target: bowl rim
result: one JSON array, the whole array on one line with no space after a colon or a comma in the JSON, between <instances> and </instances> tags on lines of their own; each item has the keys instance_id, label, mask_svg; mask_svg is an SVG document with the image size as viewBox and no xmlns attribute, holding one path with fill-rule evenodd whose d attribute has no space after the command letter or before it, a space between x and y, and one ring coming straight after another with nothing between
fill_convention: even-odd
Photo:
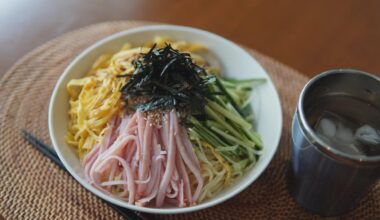
<instances>
[{"instance_id":1,"label":"bowl rim","mask_svg":"<svg viewBox=\"0 0 380 220\"><path fill-rule=\"evenodd\" d=\"M283 126L283 115L281 103L277 90L270 76L257 60L245 50L231 41L219 35L203 30L191 27L176 25L144 25L144 26L132 28L127 30L115 33L101 39L92 44L77 55L68 65L60 76L54 87L52 95L50 99L48 113L48 121L49 135L55 150L65 167L74 178L85 188L100 198L119 206L133 210L149 213L158 214L177 214L197 211L217 205L237 195L253 183L264 171L272 160L278 148L281 138ZM279 119L278 123L280 128L277 134L273 134L274 142L274 147L268 154L266 158L263 162L262 168L248 178L247 181L243 182L239 188L236 188L229 193L222 197L211 200L192 206L180 208L179 207L169 208L158 208L142 207L126 202L105 194L91 185L84 179L79 176L69 164L63 155L57 142L55 137L55 133L53 125L53 117L54 103L57 97L57 94L62 82L73 67L77 63L91 52L104 44L130 34L152 30L163 31L176 31L191 32L200 35L205 35L210 38L216 38L231 47L235 47L241 53L248 55L263 71L265 73L268 80L272 85L275 93L273 98L279 108Z\"/></svg>"}]
</instances>

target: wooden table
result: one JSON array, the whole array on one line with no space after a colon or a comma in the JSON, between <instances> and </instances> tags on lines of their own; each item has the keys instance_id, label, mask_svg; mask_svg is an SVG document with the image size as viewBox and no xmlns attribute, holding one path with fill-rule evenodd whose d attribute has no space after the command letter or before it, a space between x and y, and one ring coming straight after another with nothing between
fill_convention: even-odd
<instances>
[{"instance_id":1,"label":"wooden table","mask_svg":"<svg viewBox=\"0 0 380 220\"><path fill-rule=\"evenodd\" d=\"M159 0L76 0L0 0L0 7L0 76L4 73L16 60L35 47L51 39L71 30L94 23L111 20L145 20L192 26L208 30L226 37L236 42L253 48L297 69L310 76L325 70L338 67L353 67L380 74L380 64L378 60L380 56L380 1L340 0L321 0L315 1L293 0L283 1L277 0L193 0L189 1Z\"/></svg>"}]
</instances>

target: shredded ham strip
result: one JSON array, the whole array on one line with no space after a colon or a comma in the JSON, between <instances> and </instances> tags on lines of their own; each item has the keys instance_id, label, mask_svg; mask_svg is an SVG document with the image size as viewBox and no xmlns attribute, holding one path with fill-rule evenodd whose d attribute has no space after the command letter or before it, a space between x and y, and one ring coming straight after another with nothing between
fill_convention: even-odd
<instances>
[{"instance_id":1,"label":"shredded ham strip","mask_svg":"<svg viewBox=\"0 0 380 220\"><path fill-rule=\"evenodd\" d=\"M178 113L174 110L162 114L162 124L158 125L153 124L150 116L145 117L141 112L134 113L131 117L126 115L122 118L114 117L110 120L102 143L94 146L93 149L83 158L85 176L88 181L97 188L106 193L114 195L133 204L144 206L150 205L160 207L166 204L175 205L179 207L183 207L194 205L199 197L204 183L200 168L200 164L194 152L185 128L179 124ZM191 171L197 183L194 194L192 190L189 175ZM118 187L120 193L115 193L115 187Z\"/></svg>"}]
</instances>

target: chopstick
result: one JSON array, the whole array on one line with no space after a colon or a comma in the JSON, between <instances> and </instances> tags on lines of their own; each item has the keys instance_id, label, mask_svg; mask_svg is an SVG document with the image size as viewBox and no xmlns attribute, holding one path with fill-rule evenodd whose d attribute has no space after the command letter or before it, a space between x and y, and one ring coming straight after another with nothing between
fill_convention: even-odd
<instances>
[{"instance_id":1,"label":"chopstick","mask_svg":"<svg viewBox=\"0 0 380 220\"><path fill-rule=\"evenodd\" d=\"M36 137L27 131L23 129L22 130L22 134L25 139L39 150L46 156L59 166L61 168L67 171L66 169L58 157L58 155L49 147L41 140Z\"/></svg>"},{"instance_id":2,"label":"chopstick","mask_svg":"<svg viewBox=\"0 0 380 220\"><path fill-rule=\"evenodd\" d=\"M61 168L67 172L68 172L59 158L55 151L41 140L31 133L24 129L21 129L22 136L30 143L51 160L57 165ZM102 199L102 200L122 216L127 219L130 220L143 220L154 219L150 216L148 217L147 215L124 208L117 206Z\"/></svg>"}]
</instances>

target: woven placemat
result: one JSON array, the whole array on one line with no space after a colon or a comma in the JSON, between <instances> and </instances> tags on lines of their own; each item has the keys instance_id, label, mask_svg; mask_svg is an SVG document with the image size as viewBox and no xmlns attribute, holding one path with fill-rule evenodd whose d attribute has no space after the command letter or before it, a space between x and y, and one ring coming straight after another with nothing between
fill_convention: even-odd
<instances>
[{"instance_id":1,"label":"woven placemat","mask_svg":"<svg viewBox=\"0 0 380 220\"><path fill-rule=\"evenodd\" d=\"M7 219L122 219L116 212L84 188L71 177L46 158L20 137L20 129L25 128L43 139L46 143L51 144L48 133L47 120L48 104L52 90L58 78L70 61L84 49L96 41L110 34L130 28L147 24L140 22L121 21L97 24L68 33L43 45L29 53L14 65L3 77L0 81L0 209L0 215ZM270 165L257 181L242 193L222 204L202 211L186 214L156 216L160 219L318 219L318 215L313 215L300 208L289 195L286 186L286 172L289 164L290 154L290 122L298 94L308 79L296 71L268 57L251 50L248 51L259 61L271 76L281 97L284 120L282 139L278 150ZM380 183L363 200L357 209L343 217L349 219L380 219Z\"/></svg>"}]
</instances>

